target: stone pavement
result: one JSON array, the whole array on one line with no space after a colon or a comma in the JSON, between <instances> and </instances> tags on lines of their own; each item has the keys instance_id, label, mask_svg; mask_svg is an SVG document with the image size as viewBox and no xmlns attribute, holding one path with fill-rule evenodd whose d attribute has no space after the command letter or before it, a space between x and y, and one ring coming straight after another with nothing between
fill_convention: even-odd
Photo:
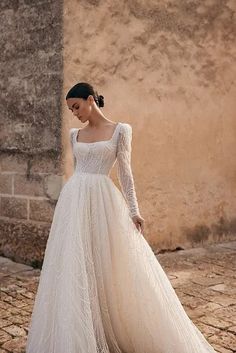
<instances>
[{"instance_id":1,"label":"stone pavement","mask_svg":"<svg viewBox=\"0 0 236 353\"><path fill-rule=\"evenodd\" d=\"M158 259L165 270L183 305L189 316L213 346L217 352L226 353L236 352L236 240L235 242L225 243L187 250L183 250L158 255ZM16 263L6 258L0 257L0 353L21 353L25 352L25 346L29 322L31 316L35 295L39 280L40 270L21 264Z\"/></svg>"}]
</instances>

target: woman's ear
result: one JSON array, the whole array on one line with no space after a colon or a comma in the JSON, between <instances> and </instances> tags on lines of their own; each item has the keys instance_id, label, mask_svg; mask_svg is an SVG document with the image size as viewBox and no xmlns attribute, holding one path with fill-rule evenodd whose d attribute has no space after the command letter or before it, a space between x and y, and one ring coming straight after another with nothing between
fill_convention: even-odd
<instances>
[{"instance_id":1,"label":"woman's ear","mask_svg":"<svg viewBox=\"0 0 236 353\"><path fill-rule=\"evenodd\" d=\"M89 103L91 103L95 102L94 97L91 95L89 95L87 99Z\"/></svg>"}]
</instances>

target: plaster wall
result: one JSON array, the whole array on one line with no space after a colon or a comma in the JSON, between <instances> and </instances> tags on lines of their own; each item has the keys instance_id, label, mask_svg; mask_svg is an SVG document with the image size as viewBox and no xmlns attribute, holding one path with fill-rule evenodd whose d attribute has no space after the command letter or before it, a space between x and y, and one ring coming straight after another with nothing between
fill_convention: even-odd
<instances>
[{"instance_id":1,"label":"plaster wall","mask_svg":"<svg viewBox=\"0 0 236 353\"><path fill-rule=\"evenodd\" d=\"M64 80L63 97L72 85L80 81L91 82L105 98L104 114L112 120L131 123L133 130L132 166L141 213L146 221L145 236L155 250L195 246L200 243L226 240L234 237L236 229L236 135L235 102L236 90L235 82L236 76L236 24L236 4L234 0L177 1L171 0L151 1L138 0L122 1L84 1L66 0L63 14L64 22ZM64 169L64 180L72 174L72 159L68 136L69 128L80 126L68 110L62 99L63 121ZM115 169L111 174L115 184L117 181Z\"/></svg>"}]
</instances>

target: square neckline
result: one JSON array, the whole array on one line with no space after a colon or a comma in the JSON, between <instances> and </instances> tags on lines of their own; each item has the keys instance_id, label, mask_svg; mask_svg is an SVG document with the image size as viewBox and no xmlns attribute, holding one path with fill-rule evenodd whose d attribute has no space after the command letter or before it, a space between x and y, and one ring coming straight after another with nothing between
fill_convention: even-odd
<instances>
[{"instance_id":1,"label":"square neckline","mask_svg":"<svg viewBox=\"0 0 236 353\"><path fill-rule=\"evenodd\" d=\"M81 128L77 128L76 130L77 132L75 135L75 142L78 144L94 144L102 142L110 142L113 138L119 125L120 125L120 122L117 122L117 123L110 139L106 140L101 140L93 142L87 142L77 141L78 136L79 134L79 130L80 132Z\"/></svg>"}]
</instances>

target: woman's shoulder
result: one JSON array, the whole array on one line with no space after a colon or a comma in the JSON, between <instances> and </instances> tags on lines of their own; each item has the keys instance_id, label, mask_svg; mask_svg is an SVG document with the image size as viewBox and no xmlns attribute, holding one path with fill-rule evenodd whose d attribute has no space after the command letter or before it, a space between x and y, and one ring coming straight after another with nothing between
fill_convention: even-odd
<instances>
[{"instance_id":1,"label":"woman's shoulder","mask_svg":"<svg viewBox=\"0 0 236 353\"><path fill-rule=\"evenodd\" d=\"M70 134L78 129L76 128L70 128L69 131Z\"/></svg>"},{"instance_id":2,"label":"woman's shoulder","mask_svg":"<svg viewBox=\"0 0 236 353\"><path fill-rule=\"evenodd\" d=\"M73 136L73 134L79 129L77 128L70 128L69 131L69 136Z\"/></svg>"},{"instance_id":3,"label":"woman's shoulder","mask_svg":"<svg viewBox=\"0 0 236 353\"><path fill-rule=\"evenodd\" d=\"M126 132L131 133L132 131L132 127L130 123L124 122L119 123L121 124L121 130L122 132Z\"/></svg>"},{"instance_id":4,"label":"woman's shoulder","mask_svg":"<svg viewBox=\"0 0 236 353\"><path fill-rule=\"evenodd\" d=\"M69 137L72 143L73 143L74 138L75 134L78 129L76 128L70 128L69 131Z\"/></svg>"},{"instance_id":5,"label":"woman's shoulder","mask_svg":"<svg viewBox=\"0 0 236 353\"><path fill-rule=\"evenodd\" d=\"M127 142L132 140L132 127L130 123L122 122L119 130L119 134L120 138L119 139L120 143L127 143Z\"/></svg>"}]
</instances>

